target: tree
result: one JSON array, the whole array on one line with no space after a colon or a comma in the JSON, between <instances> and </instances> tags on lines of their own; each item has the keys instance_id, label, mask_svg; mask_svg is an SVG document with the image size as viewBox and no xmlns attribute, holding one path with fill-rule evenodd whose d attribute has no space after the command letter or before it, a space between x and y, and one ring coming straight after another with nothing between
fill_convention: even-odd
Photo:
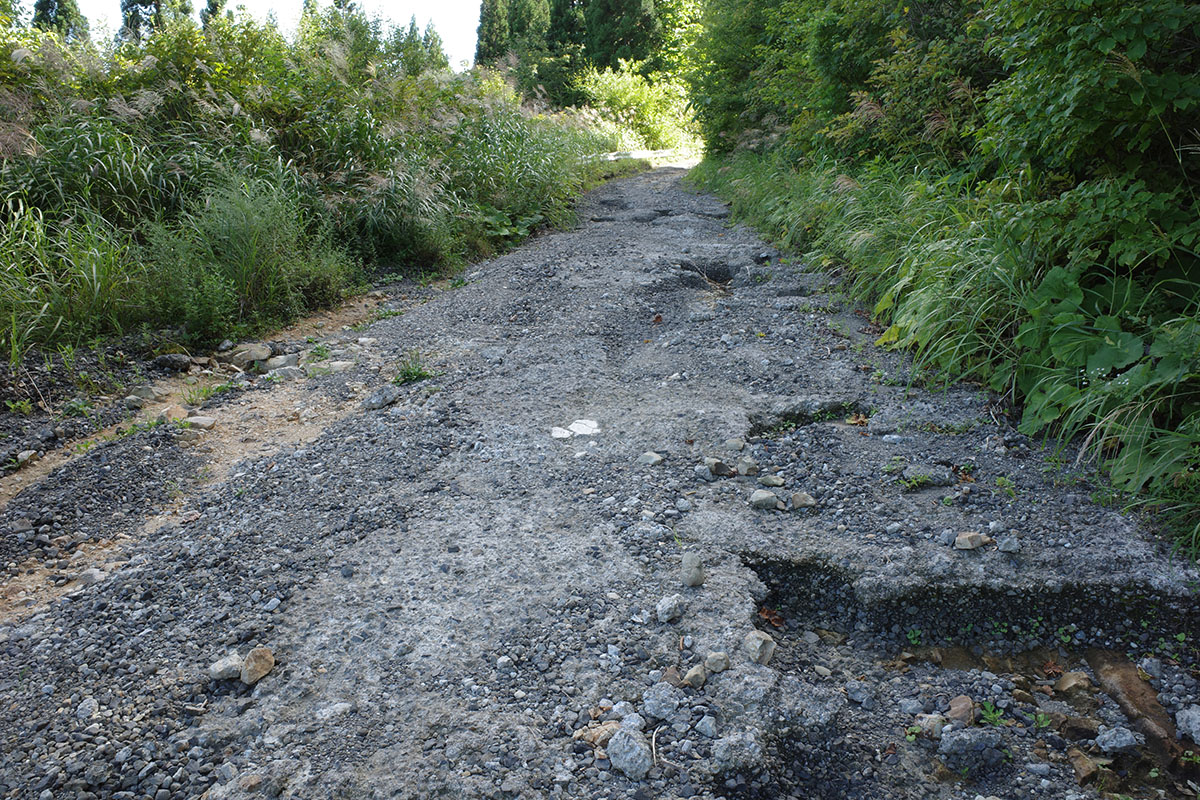
<instances>
[{"instance_id":1,"label":"tree","mask_svg":"<svg viewBox=\"0 0 1200 800\"><path fill-rule=\"evenodd\" d=\"M550 19L550 11L549 0L510 0L509 11L509 38L512 48L524 52L536 51L544 48Z\"/></svg>"},{"instance_id":2,"label":"tree","mask_svg":"<svg viewBox=\"0 0 1200 800\"><path fill-rule=\"evenodd\" d=\"M423 72L446 70L449 66L449 60L444 52L441 38L431 24L427 25L423 35L417 24L414 15L406 29L397 28L393 30L386 47L386 52L402 73L409 75L417 75Z\"/></svg>"},{"instance_id":3,"label":"tree","mask_svg":"<svg viewBox=\"0 0 1200 800\"><path fill-rule=\"evenodd\" d=\"M661 35L660 25L656 16L654 0L589 0L584 13L586 28L585 41L587 58L598 68L618 69L621 61L645 61L652 55Z\"/></svg>"},{"instance_id":4,"label":"tree","mask_svg":"<svg viewBox=\"0 0 1200 800\"><path fill-rule=\"evenodd\" d=\"M577 49L581 52L585 38L585 28L583 4L580 0L553 0L550 6L548 27L546 37L547 49L554 53L563 53Z\"/></svg>"},{"instance_id":5,"label":"tree","mask_svg":"<svg viewBox=\"0 0 1200 800\"><path fill-rule=\"evenodd\" d=\"M223 12L227 0L207 0L206 7L200 11L200 18L202 26L207 29L211 21L219 17Z\"/></svg>"},{"instance_id":6,"label":"tree","mask_svg":"<svg viewBox=\"0 0 1200 800\"><path fill-rule=\"evenodd\" d=\"M121 8L123 23L123 37L133 41L139 41L162 22L162 5L161 0L121 0Z\"/></svg>"},{"instance_id":7,"label":"tree","mask_svg":"<svg viewBox=\"0 0 1200 800\"><path fill-rule=\"evenodd\" d=\"M89 27L87 18L81 13L75 0L36 0L32 22L34 26L43 30L53 30L60 34L64 39L71 40L87 39Z\"/></svg>"},{"instance_id":8,"label":"tree","mask_svg":"<svg viewBox=\"0 0 1200 800\"><path fill-rule=\"evenodd\" d=\"M488 64L497 62L507 54L510 48L509 11L508 0L482 0L476 55L475 59L477 64Z\"/></svg>"}]
</instances>

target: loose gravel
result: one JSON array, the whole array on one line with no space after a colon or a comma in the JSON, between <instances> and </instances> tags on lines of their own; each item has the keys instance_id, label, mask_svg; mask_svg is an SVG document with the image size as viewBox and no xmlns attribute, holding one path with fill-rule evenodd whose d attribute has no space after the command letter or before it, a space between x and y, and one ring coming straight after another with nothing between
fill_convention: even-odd
<instances>
[{"instance_id":1,"label":"loose gravel","mask_svg":"<svg viewBox=\"0 0 1200 800\"><path fill-rule=\"evenodd\" d=\"M22 492L0 516L0 546L13 581L37 568L68 591L47 605L13 610L0 624L0 796L16 798L601 798L1093 798L1117 785L1183 797L1198 709L1196 571L1137 520L1095 503L1089 475L1063 468L1073 455L1016 434L990 396L968 386L935 393L911 386L904 359L874 348L875 330L828 277L787 259L729 220L723 204L681 186L682 171L665 169L602 186L580 202L581 223L471 269L462 285L360 331L340 331L303 356L249 382L265 392L302 389L297 418L322 401L354 409L330 416L320 437L242 460L217 481L195 482L196 442L214 434L167 425L102 446ZM1098 665L1107 651L1135 656L1134 679L1150 688L1140 712L1119 698ZM127 534L101 568L58 557L77 543L114 535ZM219 431L235 419L226 396L203 410ZM166 524L142 525L170 500L182 507ZM1179 726L1178 739L1155 739L1154 719Z\"/></svg>"}]
</instances>

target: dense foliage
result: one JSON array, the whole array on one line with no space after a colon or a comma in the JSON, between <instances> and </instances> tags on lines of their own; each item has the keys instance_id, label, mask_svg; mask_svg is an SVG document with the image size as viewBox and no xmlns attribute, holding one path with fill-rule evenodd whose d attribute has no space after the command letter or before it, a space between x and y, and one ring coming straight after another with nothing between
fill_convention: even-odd
<instances>
[{"instance_id":1,"label":"dense foliage","mask_svg":"<svg viewBox=\"0 0 1200 800\"><path fill-rule=\"evenodd\" d=\"M879 0L709 0L691 85L694 107L713 159L697 174L701 182L731 196L739 212L825 264L846 269L858 294L876 303L875 312L888 326L882 342L914 349L921 364L949 378L973 376L1023 403L1022 430L1086 435L1086 454L1106 463L1118 488L1146 495L1181 520L1193 546L1200 544L1200 243L1200 6L1175 0L982 0L944 0L905 6Z\"/></svg>"},{"instance_id":2,"label":"dense foliage","mask_svg":"<svg viewBox=\"0 0 1200 800\"><path fill-rule=\"evenodd\" d=\"M393 30L349 7L307 8L294 41L286 40L272 25L226 15L220 2L209 2L203 26L158 4L111 50L98 50L85 40L66 41L58 24L23 28L10 17L0 26L0 339L5 359L16 362L29 345L162 327L180 344L207 343L288 319L300 312L335 301L368 270L430 269L495 249L569 215L569 201L596 168L588 156L616 148L617 137L596 132L583 117L530 111L506 82L485 71L452 75L435 31L410 26ZM60 0L53 9L70 9L70 0Z\"/></svg>"},{"instance_id":3,"label":"dense foliage","mask_svg":"<svg viewBox=\"0 0 1200 800\"><path fill-rule=\"evenodd\" d=\"M693 138L682 80L699 26L699 0L482 0L478 31L477 62L508 69L524 92L538 95L556 107L588 105L611 123L633 135L624 145L662 149L691 145Z\"/></svg>"}]
</instances>

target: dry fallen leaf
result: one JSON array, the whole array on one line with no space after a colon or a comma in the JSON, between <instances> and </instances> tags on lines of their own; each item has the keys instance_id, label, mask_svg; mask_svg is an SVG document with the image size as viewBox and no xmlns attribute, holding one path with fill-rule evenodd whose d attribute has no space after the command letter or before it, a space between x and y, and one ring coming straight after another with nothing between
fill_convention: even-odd
<instances>
[{"instance_id":1,"label":"dry fallen leaf","mask_svg":"<svg viewBox=\"0 0 1200 800\"><path fill-rule=\"evenodd\" d=\"M784 628L784 620L781 614L776 610L764 606L759 611L759 616L777 628Z\"/></svg>"}]
</instances>

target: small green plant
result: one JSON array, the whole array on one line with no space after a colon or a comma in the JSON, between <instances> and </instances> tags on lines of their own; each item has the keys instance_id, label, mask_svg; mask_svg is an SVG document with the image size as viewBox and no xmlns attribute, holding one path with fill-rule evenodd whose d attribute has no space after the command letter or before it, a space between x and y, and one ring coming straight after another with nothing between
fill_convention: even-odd
<instances>
[{"instance_id":1,"label":"small green plant","mask_svg":"<svg viewBox=\"0 0 1200 800\"><path fill-rule=\"evenodd\" d=\"M1016 498L1016 484L1012 479L1006 476L998 476L995 481L995 485L1001 489L1011 498Z\"/></svg>"},{"instance_id":2,"label":"small green plant","mask_svg":"<svg viewBox=\"0 0 1200 800\"><path fill-rule=\"evenodd\" d=\"M981 718L984 723L996 726L1004 725L1003 718L1004 712L989 701L985 701L981 706Z\"/></svg>"},{"instance_id":3,"label":"small green plant","mask_svg":"<svg viewBox=\"0 0 1200 800\"><path fill-rule=\"evenodd\" d=\"M1186 750L1179 758L1180 762L1184 764L1200 764L1200 754L1198 754L1192 750Z\"/></svg>"},{"instance_id":4,"label":"small green plant","mask_svg":"<svg viewBox=\"0 0 1200 800\"><path fill-rule=\"evenodd\" d=\"M461 288L466 286L470 283L464 276L457 276L449 281L449 288L454 289Z\"/></svg>"},{"instance_id":5,"label":"small green plant","mask_svg":"<svg viewBox=\"0 0 1200 800\"><path fill-rule=\"evenodd\" d=\"M900 472L905 468L907 461L904 456L893 456L883 468L884 474L894 474Z\"/></svg>"},{"instance_id":6,"label":"small green plant","mask_svg":"<svg viewBox=\"0 0 1200 800\"><path fill-rule=\"evenodd\" d=\"M435 377L437 374L424 367L419 351L414 349L410 351L402 362L398 373L393 379L394 384L403 385L421 381Z\"/></svg>"},{"instance_id":7,"label":"small green plant","mask_svg":"<svg viewBox=\"0 0 1200 800\"><path fill-rule=\"evenodd\" d=\"M919 725L911 725L905 729L905 737L906 741L911 742L915 741L919 735L924 731Z\"/></svg>"},{"instance_id":8,"label":"small green plant","mask_svg":"<svg viewBox=\"0 0 1200 800\"><path fill-rule=\"evenodd\" d=\"M308 360L312 362L318 362L327 360L331 354L331 350L326 343L320 343L312 347L309 354Z\"/></svg>"},{"instance_id":9,"label":"small green plant","mask_svg":"<svg viewBox=\"0 0 1200 800\"><path fill-rule=\"evenodd\" d=\"M88 417L92 410L92 406L90 402L84 398L76 398L67 402L63 407L60 415L65 418L70 417Z\"/></svg>"},{"instance_id":10,"label":"small green plant","mask_svg":"<svg viewBox=\"0 0 1200 800\"><path fill-rule=\"evenodd\" d=\"M5 400L5 404L11 413L18 414L25 416L32 414L33 410L33 402L28 398L24 398L19 400Z\"/></svg>"},{"instance_id":11,"label":"small green plant","mask_svg":"<svg viewBox=\"0 0 1200 800\"><path fill-rule=\"evenodd\" d=\"M220 384L211 384L199 385L186 388L183 392L183 399L185 404L193 406L200 406L214 396L231 390L235 387L232 381L228 381Z\"/></svg>"},{"instance_id":12,"label":"small green plant","mask_svg":"<svg viewBox=\"0 0 1200 800\"><path fill-rule=\"evenodd\" d=\"M931 476L923 474L916 474L911 476L902 478L898 481L905 491L916 491L931 484L932 480Z\"/></svg>"},{"instance_id":13,"label":"small green plant","mask_svg":"<svg viewBox=\"0 0 1200 800\"><path fill-rule=\"evenodd\" d=\"M1034 718L1034 729L1041 730L1048 728L1052 725L1052 720L1050 716L1043 712L1040 711L1035 713Z\"/></svg>"},{"instance_id":14,"label":"small green plant","mask_svg":"<svg viewBox=\"0 0 1200 800\"><path fill-rule=\"evenodd\" d=\"M923 632L920 628L912 627L906 633L906 637L911 645L915 647L920 646L922 638Z\"/></svg>"}]
</instances>

